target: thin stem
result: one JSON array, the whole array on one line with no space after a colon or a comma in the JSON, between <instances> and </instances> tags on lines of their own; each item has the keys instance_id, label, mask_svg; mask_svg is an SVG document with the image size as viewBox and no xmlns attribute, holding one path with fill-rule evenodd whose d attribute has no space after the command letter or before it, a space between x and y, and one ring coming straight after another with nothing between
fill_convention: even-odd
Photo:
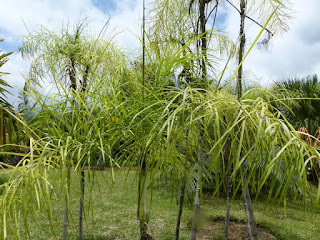
<instances>
[{"instance_id":1,"label":"thin stem","mask_svg":"<svg viewBox=\"0 0 320 240\"><path fill-rule=\"evenodd\" d=\"M81 169L81 193L80 197L79 214L79 240L83 240L83 204L84 198L85 182L85 174L84 169Z\"/></svg>"},{"instance_id":2,"label":"thin stem","mask_svg":"<svg viewBox=\"0 0 320 240\"><path fill-rule=\"evenodd\" d=\"M70 156L68 155L67 172L67 192L65 198L64 214L63 229L63 240L67 240L68 222L68 210L69 212L68 203L68 199L70 192L70 179L71 171L70 160Z\"/></svg>"},{"instance_id":3,"label":"thin stem","mask_svg":"<svg viewBox=\"0 0 320 240\"><path fill-rule=\"evenodd\" d=\"M179 207L177 221L176 225L176 229L175 240L179 240L180 228L181 219L183 210L184 200L185 195L186 181L186 174L184 174L181 178L181 183L180 196Z\"/></svg>"},{"instance_id":4,"label":"thin stem","mask_svg":"<svg viewBox=\"0 0 320 240\"><path fill-rule=\"evenodd\" d=\"M230 178L229 173L226 178L227 195L227 207L226 211L225 226L225 235L226 239L228 239L228 235L230 223L230 205L231 207L230 201L230 197L231 187L229 182L230 180Z\"/></svg>"},{"instance_id":5,"label":"thin stem","mask_svg":"<svg viewBox=\"0 0 320 240\"><path fill-rule=\"evenodd\" d=\"M239 55L238 59L240 67L239 66L238 73L237 87L238 91L238 99L240 100L242 96L242 86L243 68L243 64L241 64L243 58L244 52L244 48L246 40L245 33L244 34L245 15L245 11L246 5L245 0L241 0L240 5L240 10L241 8L240 15L240 38L240 44Z\"/></svg>"},{"instance_id":6,"label":"thin stem","mask_svg":"<svg viewBox=\"0 0 320 240\"><path fill-rule=\"evenodd\" d=\"M142 62L143 66L142 71L142 85L145 86L145 0L143 2L143 25L142 29L143 33L142 32L143 46L143 54L142 58L143 56ZM144 99L144 94L143 97Z\"/></svg>"},{"instance_id":7,"label":"thin stem","mask_svg":"<svg viewBox=\"0 0 320 240\"><path fill-rule=\"evenodd\" d=\"M243 194L243 198L245 210L246 222L248 237L249 240L253 239L252 238L252 234L250 222L249 216L248 203L246 194ZM246 182L246 177L244 177L244 186Z\"/></svg>"},{"instance_id":8,"label":"thin stem","mask_svg":"<svg viewBox=\"0 0 320 240\"><path fill-rule=\"evenodd\" d=\"M259 239L258 234L258 232L254 215L251 199L250 195L249 190L250 189L246 188L246 191L245 191L247 203L248 208L250 216L250 221L252 234L252 238L255 240L257 240Z\"/></svg>"},{"instance_id":9,"label":"thin stem","mask_svg":"<svg viewBox=\"0 0 320 240\"><path fill-rule=\"evenodd\" d=\"M201 66L202 76L202 80L206 82L207 76L207 65L206 67L207 61L207 42L206 25L205 6L205 0L200 0L199 3L199 18L200 22L201 38L201 49L202 57Z\"/></svg>"},{"instance_id":10,"label":"thin stem","mask_svg":"<svg viewBox=\"0 0 320 240\"><path fill-rule=\"evenodd\" d=\"M198 227L198 218L200 210L200 199L201 181L201 163L199 163L198 170L196 188L196 192L195 197L193 214L192 221L192 225L191 229L190 240L195 240L196 238Z\"/></svg>"},{"instance_id":11,"label":"thin stem","mask_svg":"<svg viewBox=\"0 0 320 240\"><path fill-rule=\"evenodd\" d=\"M246 15L244 16L262 28L263 28L270 34L272 35L270 36L274 36L274 34L267 28L266 28L262 25L252 18ZM232 3L228 0L226 1L235 9L239 12L240 15L241 13L241 11Z\"/></svg>"}]
</instances>

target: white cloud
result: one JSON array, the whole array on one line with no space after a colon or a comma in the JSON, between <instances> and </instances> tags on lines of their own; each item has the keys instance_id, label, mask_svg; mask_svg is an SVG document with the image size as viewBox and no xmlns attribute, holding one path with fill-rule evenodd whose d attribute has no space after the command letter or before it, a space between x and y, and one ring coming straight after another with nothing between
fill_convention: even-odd
<instances>
[{"instance_id":1,"label":"white cloud","mask_svg":"<svg viewBox=\"0 0 320 240\"><path fill-rule=\"evenodd\" d=\"M140 40L135 36L140 36L141 32L142 6L142 0L120 0L111 1L117 6L106 11L99 9L93 4L93 0L0 0L0 14L1 18L0 25L0 38L6 38L6 41L11 48L6 51L13 51L21 41L21 36L28 33L27 28L32 31L36 26L43 25L51 29L60 29L62 23L72 25L80 19L86 17L90 20L90 33L97 35L111 14L111 20L106 34L117 34L115 41L120 47L136 51L140 46ZM296 76L300 77L314 73L320 74L320 34L319 15L316 10L320 8L320 0L298 1L293 0L296 13L296 18L289 24L291 29L282 36L278 36L272 39L269 52L259 50L256 46L244 64L245 69L250 80L254 78L259 79L263 84L289 76ZM11 72L11 76L5 76L7 81L15 87L22 87L24 80L20 73L27 74L29 64L16 53L10 57L10 61L1 70ZM225 2L225 8L222 15L227 13L227 19L222 24L233 40L237 40L239 28L239 13ZM255 26L250 21L246 21L247 28L247 49L259 31L259 27ZM103 1L100 4L111 4ZM10 101L18 102L11 97ZM17 92L16 88L13 93Z\"/></svg>"},{"instance_id":2,"label":"white cloud","mask_svg":"<svg viewBox=\"0 0 320 240\"><path fill-rule=\"evenodd\" d=\"M320 17L316 10L320 8L320 1L316 0L309 0L308 2L304 1L293 1L293 8L296 17L289 22L290 30L281 36L279 35L271 39L270 47L269 51L261 50L255 47L244 63L244 68L251 71L256 75L259 82L264 85L281 79L287 77L302 77L313 73L320 75L320 60L319 56L320 52L320 27L319 23ZM230 9L226 26L231 38L235 40L237 38L239 30L239 13L228 7ZM258 34L260 28L246 20L247 32L247 50L252 42Z\"/></svg>"},{"instance_id":3,"label":"white cloud","mask_svg":"<svg viewBox=\"0 0 320 240\"><path fill-rule=\"evenodd\" d=\"M140 42L138 38L141 32L142 6L142 1L136 0L124 0L122 1L117 1L117 10L115 14L111 16L110 29L117 29L116 32L120 34L117 37L117 43L121 46L131 50L135 50L140 47Z\"/></svg>"},{"instance_id":4,"label":"white cloud","mask_svg":"<svg viewBox=\"0 0 320 240\"><path fill-rule=\"evenodd\" d=\"M24 80L23 76L27 76L30 64L28 61L22 59L21 55L15 53L9 56L9 61L5 64L1 70L2 70L11 74L3 76L3 79L7 81L13 88L8 89L12 95L7 94L8 100L8 102L12 103L14 106L18 106L19 101L18 97L20 89L23 89L24 84Z\"/></svg>"},{"instance_id":5,"label":"white cloud","mask_svg":"<svg viewBox=\"0 0 320 240\"><path fill-rule=\"evenodd\" d=\"M42 25L51 30L59 30L62 24L72 26L78 21L83 18L89 19L89 34L98 35L111 14L111 18L109 26L106 32L107 37L109 34L116 35L114 41L121 47L127 49L139 49L140 43L136 36L140 34L141 14L142 3L138 0L132 0L114 1L117 6L116 11L111 10L104 12L96 7L91 0L9 0L0 0L0 17L1 15L0 27L1 31L0 38L5 38L5 51L14 51L22 41L22 36ZM4 65L2 70L13 74L4 77L14 88L9 90L13 93L13 96L9 96L9 101L16 106L18 102L18 88L23 88L24 80L21 74L27 75L30 63L24 60L16 53L10 56L9 62ZM102 0L101 4L110 4L110 2L106 3Z\"/></svg>"}]
</instances>

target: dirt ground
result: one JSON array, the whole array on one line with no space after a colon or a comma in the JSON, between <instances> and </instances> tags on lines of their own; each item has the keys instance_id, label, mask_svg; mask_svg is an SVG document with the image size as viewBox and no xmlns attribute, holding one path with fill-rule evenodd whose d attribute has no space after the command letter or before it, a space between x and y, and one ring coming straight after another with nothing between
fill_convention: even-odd
<instances>
[{"instance_id":1,"label":"dirt ground","mask_svg":"<svg viewBox=\"0 0 320 240\"><path fill-rule=\"evenodd\" d=\"M201 239L212 240L224 239L224 222L220 221L216 220L218 221L212 221L208 223L199 230L197 237ZM235 222L231 221L230 224L228 240L244 240L248 239L247 232L246 224L242 222ZM259 239L264 240L276 240L277 238L275 237L270 233L258 227Z\"/></svg>"}]
</instances>

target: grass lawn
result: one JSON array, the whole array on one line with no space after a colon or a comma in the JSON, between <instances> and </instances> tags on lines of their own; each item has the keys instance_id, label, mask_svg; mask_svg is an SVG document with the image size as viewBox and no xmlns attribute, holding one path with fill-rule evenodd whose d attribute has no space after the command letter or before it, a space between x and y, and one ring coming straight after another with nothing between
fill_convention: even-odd
<instances>
[{"instance_id":1,"label":"grass lawn","mask_svg":"<svg viewBox=\"0 0 320 240\"><path fill-rule=\"evenodd\" d=\"M134 171L118 170L115 173L115 184L110 183L111 176L110 171L103 171L103 175L97 171L95 179L95 184L92 191L86 191L86 206L91 205L90 210L85 212L84 235L84 239L88 240L135 239L139 239L139 230L136 216L137 192L137 185ZM255 216L258 224L278 238L291 240L302 239L320 239L320 217L319 210L314 210L309 206L305 208L301 202L288 203L286 219L282 206L267 205L264 200L254 201ZM169 185L163 183L159 184L155 183L152 200L152 209L149 223L155 238L159 240L170 240L174 239L174 229L178 207L175 193L179 186L174 189ZM53 225L57 238L52 233L49 222L45 216L38 216L34 219L30 219L30 228L31 239L37 240L62 239L62 228L64 204L62 195L60 200L53 201ZM202 200L202 204L201 209L207 220L222 219L225 213L225 200L221 198L215 198L205 195ZM69 232L68 239L77 239L78 210L79 202L79 191L74 190L79 187L74 185L71 194L71 212L73 216L73 220L69 228ZM190 225L190 220L192 213L192 204L185 204L181 226L181 240L189 239ZM242 200L233 200L231 208L231 218L242 222L245 219ZM212 239L222 239L222 230L212 231ZM202 225L202 229L208 228L209 223ZM73 183L78 183L79 179L74 179Z\"/></svg>"}]
</instances>

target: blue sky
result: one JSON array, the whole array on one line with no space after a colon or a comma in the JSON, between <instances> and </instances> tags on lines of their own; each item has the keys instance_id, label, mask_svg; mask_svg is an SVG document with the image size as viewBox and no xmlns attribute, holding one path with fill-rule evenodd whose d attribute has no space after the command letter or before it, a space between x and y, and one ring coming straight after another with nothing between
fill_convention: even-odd
<instances>
[{"instance_id":1,"label":"blue sky","mask_svg":"<svg viewBox=\"0 0 320 240\"><path fill-rule=\"evenodd\" d=\"M10 42L6 41L2 41L1 43L0 41L0 49L4 51L5 53L12 52L10 51L14 52L17 49L18 45L17 43Z\"/></svg>"},{"instance_id":2,"label":"blue sky","mask_svg":"<svg viewBox=\"0 0 320 240\"><path fill-rule=\"evenodd\" d=\"M114 0L110 0L106 1L102 0L93 0L92 2L95 7L101 10L104 14L112 16L118 9L116 3L118 1Z\"/></svg>"},{"instance_id":3,"label":"blue sky","mask_svg":"<svg viewBox=\"0 0 320 240\"><path fill-rule=\"evenodd\" d=\"M37 30L41 24L51 30L58 30L62 24L74 25L79 19L87 18L90 23L88 28L89 34L98 35L100 31L108 19L111 18L107 33L117 34L116 41L122 48L129 49L137 49L140 45L139 41L136 36L140 33L141 5L138 0L124 0L120 1L116 0L0 0L0 38L6 40L0 43L0 48L6 52L14 51L9 60L2 68L1 71L12 73L3 77L13 88L9 90L14 94L9 97L9 102L17 106L19 101L17 97L19 90L23 88L24 83L24 79L23 75L27 76L30 64L30 61L22 59L17 50L23 39L22 36L26 35L30 32Z\"/></svg>"},{"instance_id":4,"label":"blue sky","mask_svg":"<svg viewBox=\"0 0 320 240\"><path fill-rule=\"evenodd\" d=\"M139 49L140 43L137 37L141 32L142 0L136 0L13 0L0 0L0 38L6 38L5 42L0 43L0 48L6 52L16 50L22 40L22 36L35 29L41 24L51 29L59 29L62 23L72 24L85 17L90 21L90 34L98 34L107 20L111 17L108 33L116 34L115 40L119 46L130 51ZM244 66L248 80L256 81L264 85L271 83L282 78L296 76L300 77L315 73L320 74L320 24L320 16L318 12L320 5L320 0L308 0L308 4L303 1L292 0L295 18L289 22L290 31L273 38L269 49L262 51L256 47L249 56ZM0 70L12 73L4 78L14 87L12 91L14 95L10 97L10 101L16 105L18 89L23 87L24 81L22 74L27 75L30 62L23 60L16 51L10 58L9 62ZM232 40L236 41L238 36L239 22L238 13L231 7L225 4L219 17L219 28L225 31ZM247 28L247 37L248 41L247 48L260 29L248 21ZM237 0L232 0L237 5Z\"/></svg>"}]
</instances>

